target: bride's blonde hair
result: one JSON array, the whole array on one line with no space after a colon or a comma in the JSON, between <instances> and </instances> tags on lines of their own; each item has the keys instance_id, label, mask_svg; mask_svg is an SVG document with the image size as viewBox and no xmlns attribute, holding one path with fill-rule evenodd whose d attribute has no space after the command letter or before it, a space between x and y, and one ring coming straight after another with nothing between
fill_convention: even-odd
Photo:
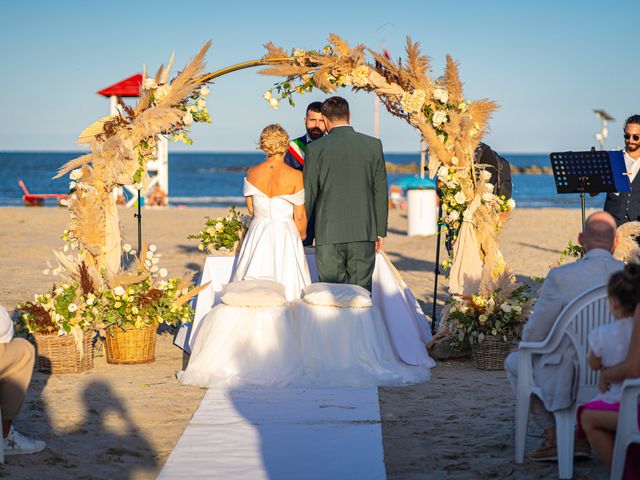
<instances>
[{"instance_id":1,"label":"bride's blonde hair","mask_svg":"<svg viewBox=\"0 0 640 480\"><path fill-rule=\"evenodd\" d=\"M278 154L284 153L288 150L289 144L289 137L286 131L278 124L271 124L264 128L260 136L258 146L268 157Z\"/></svg>"}]
</instances>

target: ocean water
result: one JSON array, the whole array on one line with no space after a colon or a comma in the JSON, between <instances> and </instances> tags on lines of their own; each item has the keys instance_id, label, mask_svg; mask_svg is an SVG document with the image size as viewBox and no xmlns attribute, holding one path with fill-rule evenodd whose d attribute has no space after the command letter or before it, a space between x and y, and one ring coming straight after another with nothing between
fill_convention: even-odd
<instances>
[{"instance_id":1,"label":"ocean water","mask_svg":"<svg viewBox=\"0 0 640 480\"><path fill-rule=\"evenodd\" d=\"M177 205L209 207L227 204L242 204L242 180L245 174L244 169L260 162L263 158L262 153L206 153L191 152L187 153L169 153L169 193L172 204ZM22 178L31 193L66 193L69 179L65 178L52 180L58 168L66 162L82 154L82 152L0 152L0 206L22 205L22 193L17 181ZM557 195L552 175L536 175L518 174L513 176L513 195L519 208L555 207L560 208L580 208L579 194ZM549 166L549 156L544 154L502 154L508 161L517 166ZM386 160L394 163L405 164L419 162L418 154L385 154ZM594 197L586 197L587 208L602 208L604 195ZM407 174L389 174L389 184L402 178Z\"/></svg>"}]
</instances>

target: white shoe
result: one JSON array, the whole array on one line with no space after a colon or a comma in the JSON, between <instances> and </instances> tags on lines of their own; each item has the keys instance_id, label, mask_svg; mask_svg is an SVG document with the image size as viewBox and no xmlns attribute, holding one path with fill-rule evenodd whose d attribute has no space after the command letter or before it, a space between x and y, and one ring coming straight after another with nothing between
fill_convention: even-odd
<instances>
[{"instance_id":1,"label":"white shoe","mask_svg":"<svg viewBox=\"0 0 640 480\"><path fill-rule=\"evenodd\" d=\"M31 454L39 452L46 448L46 443L43 441L34 439L23 435L11 427L8 436L3 439L4 445L4 454L8 455Z\"/></svg>"}]
</instances>

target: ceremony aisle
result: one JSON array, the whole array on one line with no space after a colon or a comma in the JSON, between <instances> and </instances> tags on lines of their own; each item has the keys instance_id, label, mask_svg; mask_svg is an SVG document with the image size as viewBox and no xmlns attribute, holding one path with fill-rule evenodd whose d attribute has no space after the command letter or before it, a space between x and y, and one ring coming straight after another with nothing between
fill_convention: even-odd
<instances>
[{"instance_id":1,"label":"ceremony aisle","mask_svg":"<svg viewBox=\"0 0 640 480\"><path fill-rule=\"evenodd\" d=\"M386 478L383 454L380 417L377 388L309 389L215 388L209 389L159 476L158 480L197 479L253 480L272 479L284 480L311 479L364 479L373 480Z\"/></svg>"}]
</instances>

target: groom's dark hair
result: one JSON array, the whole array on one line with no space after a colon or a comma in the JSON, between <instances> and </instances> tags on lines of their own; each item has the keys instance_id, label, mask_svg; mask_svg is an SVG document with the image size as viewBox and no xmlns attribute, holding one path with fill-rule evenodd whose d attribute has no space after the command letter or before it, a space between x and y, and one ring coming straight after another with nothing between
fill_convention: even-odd
<instances>
[{"instance_id":1,"label":"groom's dark hair","mask_svg":"<svg viewBox=\"0 0 640 480\"><path fill-rule=\"evenodd\" d=\"M322 107L321 112L325 117L331 121L340 120L348 120L350 111L348 102L343 98L338 96L334 96L327 99L322 103Z\"/></svg>"}]
</instances>

